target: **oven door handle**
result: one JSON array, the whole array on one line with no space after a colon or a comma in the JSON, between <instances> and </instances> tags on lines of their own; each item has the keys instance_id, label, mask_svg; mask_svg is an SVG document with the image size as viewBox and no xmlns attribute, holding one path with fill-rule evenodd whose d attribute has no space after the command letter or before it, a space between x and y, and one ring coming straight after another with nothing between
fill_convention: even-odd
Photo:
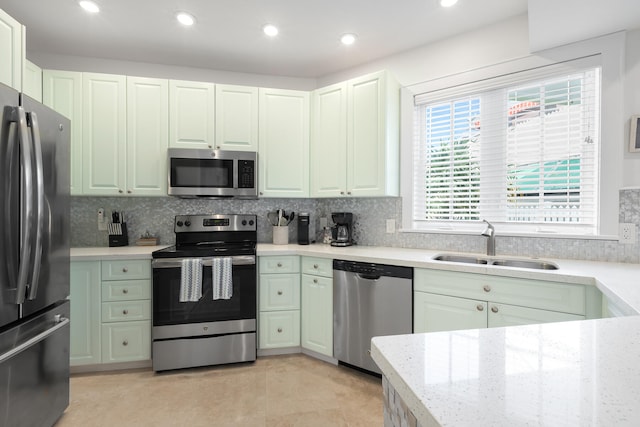
<instances>
[{"instance_id":1,"label":"oven door handle","mask_svg":"<svg viewBox=\"0 0 640 427\"><path fill-rule=\"evenodd\" d=\"M154 259L152 262L152 268L180 268L182 264L182 259L194 259L192 258L171 258L169 259ZM230 257L232 260L232 265L256 265L256 257L253 255L247 255L245 256L234 256ZM212 259L215 257L195 257L202 259L204 266L212 266ZM220 256L215 258L221 258Z\"/></svg>"}]
</instances>

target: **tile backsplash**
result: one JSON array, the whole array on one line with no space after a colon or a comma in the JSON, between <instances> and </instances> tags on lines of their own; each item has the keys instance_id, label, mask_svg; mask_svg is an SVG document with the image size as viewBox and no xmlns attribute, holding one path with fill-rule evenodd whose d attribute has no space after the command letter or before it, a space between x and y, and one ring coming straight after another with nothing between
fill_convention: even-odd
<instances>
[{"instance_id":1,"label":"tile backsplash","mask_svg":"<svg viewBox=\"0 0 640 427\"><path fill-rule=\"evenodd\" d=\"M272 241L272 228L267 219L267 212L280 208L296 212L310 212L313 228L320 237L319 217L330 217L331 212L345 211L354 213L354 238L357 244L367 246L383 246L484 253L487 241L482 236L418 233L386 233L386 219L395 219L397 229L401 228L401 198L302 199L214 200L198 199L118 197L71 197L71 243L72 247L107 246L108 242L106 232L97 230L97 210L103 207L110 218L110 211L125 211L130 232L129 240L132 245L141 234L148 232L160 238L160 244L174 244L173 221L176 214L226 213L252 213L258 215L258 241L264 243ZM496 254L503 255L579 259L586 260L635 263L640 262L640 240L637 235L636 244L621 244L614 240L500 236L498 230L496 241ZM620 190L620 205L619 222L634 223L640 231L640 189ZM289 242L296 243L296 221L289 228Z\"/></svg>"}]
</instances>

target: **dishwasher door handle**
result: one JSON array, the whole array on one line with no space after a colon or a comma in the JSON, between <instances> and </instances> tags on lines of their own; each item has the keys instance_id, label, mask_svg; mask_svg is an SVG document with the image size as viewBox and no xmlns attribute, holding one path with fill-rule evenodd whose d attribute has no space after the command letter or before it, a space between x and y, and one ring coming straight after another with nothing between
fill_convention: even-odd
<instances>
[{"instance_id":1,"label":"dishwasher door handle","mask_svg":"<svg viewBox=\"0 0 640 427\"><path fill-rule=\"evenodd\" d=\"M379 275L371 275L359 273L356 273L358 278L362 279L375 281L380 279L382 277Z\"/></svg>"}]
</instances>

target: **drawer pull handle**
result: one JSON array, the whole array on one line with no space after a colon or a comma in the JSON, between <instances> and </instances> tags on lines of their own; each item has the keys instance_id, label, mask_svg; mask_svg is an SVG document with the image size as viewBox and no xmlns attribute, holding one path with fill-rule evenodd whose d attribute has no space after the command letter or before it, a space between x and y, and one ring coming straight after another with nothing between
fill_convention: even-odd
<instances>
[{"instance_id":1,"label":"drawer pull handle","mask_svg":"<svg viewBox=\"0 0 640 427\"><path fill-rule=\"evenodd\" d=\"M282 328L278 328L277 331L278 333L282 333Z\"/></svg>"},{"instance_id":2,"label":"drawer pull handle","mask_svg":"<svg viewBox=\"0 0 640 427\"><path fill-rule=\"evenodd\" d=\"M318 264L314 264L313 267L314 269L318 269L319 268Z\"/></svg>"},{"instance_id":3,"label":"drawer pull handle","mask_svg":"<svg viewBox=\"0 0 640 427\"><path fill-rule=\"evenodd\" d=\"M498 307L494 306L492 306L491 311L494 313L498 313L499 310Z\"/></svg>"},{"instance_id":4,"label":"drawer pull handle","mask_svg":"<svg viewBox=\"0 0 640 427\"><path fill-rule=\"evenodd\" d=\"M128 294L128 289L123 289L122 292L124 294Z\"/></svg>"},{"instance_id":5,"label":"drawer pull handle","mask_svg":"<svg viewBox=\"0 0 640 427\"><path fill-rule=\"evenodd\" d=\"M277 263L277 267L282 267L282 263Z\"/></svg>"},{"instance_id":6,"label":"drawer pull handle","mask_svg":"<svg viewBox=\"0 0 640 427\"><path fill-rule=\"evenodd\" d=\"M476 307L478 311L483 311L484 309L484 308L483 304L478 304Z\"/></svg>"},{"instance_id":7,"label":"drawer pull handle","mask_svg":"<svg viewBox=\"0 0 640 427\"><path fill-rule=\"evenodd\" d=\"M313 279L313 283L316 284L318 283L318 279Z\"/></svg>"},{"instance_id":8,"label":"drawer pull handle","mask_svg":"<svg viewBox=\"0 0 640 427\"><path fill-rule=\"evenodd\" d=\"M122 313L124 314L122 315L128 315L128 310L126 309L124 309Z\"/></svg>"},{"instance_id":9,"label":"drawer pull handle","mask_svg":"<svg viewBox=\"0 0 640 427\"><path fill-rule=\"evenodd\" d=\"M283 293L283 291L282 290L278 290L277 293L278 295L282 295Z\"/></svg>"},{"instance_id":10,"label":"drawer pull handle","mask_svg":"<svg viewBox=\"0 0 640 427\"><path fill-rule=\"evenodd\" d=\"M491 291L491 287L489 285L485 285L483 288L483 289L485 292L489 292Z\"/></svg>"},{"instance_id":11,"label":"drawer pull handle","mask_svg":"<svg viewBox=\"0 0 640 427\"><path fill-rule=\"evenodd\" d=\"M124 267L122 268L122 272L127 273L128 272L128 268Z\"/></svg>"},{"instance_id":12,"label":"drawer pull handle","mask_svg":"<svg viewBox=\"0 0 640 427\"><path fill-rule=\"evenodd\" d=\"M123 341L122 345L125 346L129 345L128 344L128 341L126 340L124 341Z\"/></svg>"}]
</instances>

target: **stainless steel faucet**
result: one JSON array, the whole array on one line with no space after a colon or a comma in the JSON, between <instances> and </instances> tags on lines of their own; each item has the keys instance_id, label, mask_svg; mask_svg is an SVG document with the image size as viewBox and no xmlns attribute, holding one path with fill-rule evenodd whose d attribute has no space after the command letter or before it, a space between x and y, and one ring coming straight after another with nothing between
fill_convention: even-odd
<instances>
[{"instance_id":1,"label":"stainless steel faucet","mask_svg":"<svg viewBox=\"0 0 640 427\"><path fill-rule=\"evenodd\" d=\"M482 219L487 225L486 229L480 234L487 237L487 256L491 256L495 255L495 229L493 225L486 220Z\"/></svg>"}]
</instances>

